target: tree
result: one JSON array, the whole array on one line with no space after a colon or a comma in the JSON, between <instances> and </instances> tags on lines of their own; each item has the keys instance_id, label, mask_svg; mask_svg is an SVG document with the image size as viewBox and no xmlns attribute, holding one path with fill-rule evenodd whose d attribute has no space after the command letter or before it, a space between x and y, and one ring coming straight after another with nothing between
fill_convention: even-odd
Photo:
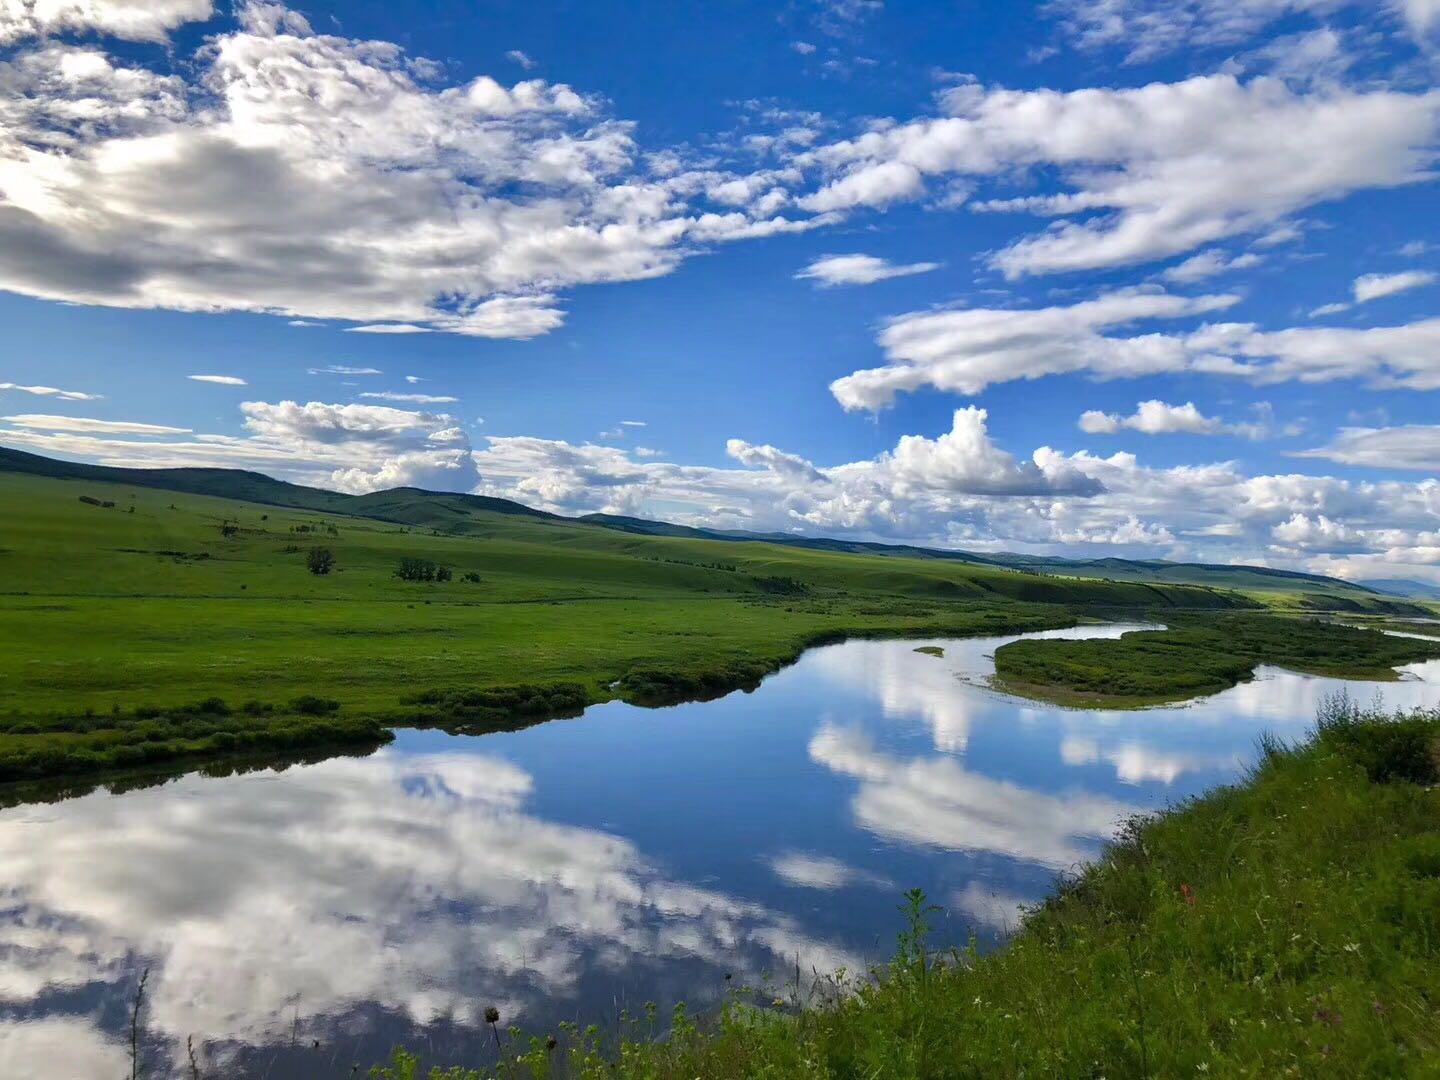
<instances>
[{"instance_id":1,"label":"tree","mask_svg":"<svg viewBox=\"0 0 1440 1080\"><path fill-rule=\"evenodd\" d=\"M307 568L314 575L321 576L329 574L335 565L335 556L330 549L322 547L311 548L307 557Z\"/></svg>"}]
</instances>

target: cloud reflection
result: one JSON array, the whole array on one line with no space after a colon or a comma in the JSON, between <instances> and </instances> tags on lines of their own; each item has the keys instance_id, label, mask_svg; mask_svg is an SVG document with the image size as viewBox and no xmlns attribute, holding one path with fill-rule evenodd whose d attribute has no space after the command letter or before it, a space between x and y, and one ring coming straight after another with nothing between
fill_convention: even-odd
<instances>
[{"instance_id":1,"label":"cloud reflection","mask_svg":"<svg viewBox=\"0 0 1440 1080\"><path fill-rule=\"evenodd\" d=\"M333 1020L370 1003L423 1026L446 1016L473 1022L478 1011L495 1003L509 1022L542 1001L569 998L596 964L615 973L631 963L701 962L745 974L798 957L806 965L859 967L856 957L807 937L793 921L719 892L670 881L628 841L597 830L550 823L524 813L532 777L506 761L475 755L410 757L388 750L367 759L339 759L285 773L202 781L195 778L122 796L94 795L55 805L26 807L0 814L0 858L6 869L0 932L0 1002L20 1013L44 994L98 987L124 1000L138 965L151 964L148 1027L180 1050L190 1033L256 1046L288 1036L291 1024ZM99 1030L76 1017L0 1027L0 1062L62 1042L99 1062L114 1047ZM107 1075L113 1067L81 1067L78 1060L56 1075Z\"/></svg>"},{"instance_id":2,"label":"cloud reflection","mask_svg":"<svg viewBox=\"0 0 1440 1080\"><path fill-rule=\"evenodd\" d=\"M862 781L851 805L858 823L873 832L896 840L953 850L990 852L1060 870L1094 854L1097 843L1113 834L1116 825L1138 808L1103 796L1085 793L1045 794L971 772L949 757L900 759L878 751L863 731L822 724L808 747L815 762Z\"/></svg>"}]
</instances>

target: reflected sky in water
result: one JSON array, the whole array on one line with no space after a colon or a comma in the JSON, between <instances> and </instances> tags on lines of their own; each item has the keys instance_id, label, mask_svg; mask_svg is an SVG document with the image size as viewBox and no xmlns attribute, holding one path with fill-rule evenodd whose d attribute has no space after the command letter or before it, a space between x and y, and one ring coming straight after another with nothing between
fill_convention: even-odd
<instances>
[{"instance_id":1,"label":"reflected sky in water","mask_svg":"<svg viewBox=\"0 0 1440 1080\"><path fill-rule=\"evenodd\" d=\"M128 1076L127 1009L136 977L150 968L145 1047L152 1076L179 1075L188 1035L230 1076L345 1077L401 1040L452 1056L480 1054L489 1035L478 1019L493 1003L509 1021L542 1031L563 1019L606 1023L648 1001L714 1003L728 985L773 973L862 967L890 953L901 889L919 886L946 909L941 942L997 941L1060 872L1093 855L1122 818L1229 780L1251 759L1260 730L1298 739L1309 728L1320 696L1343 685L1364 702L1377 692L1392 706L1440 702L1440 662L1412 666L1400 683L1346 684L1263 668L1256 681L1182 708L1080 712L1015 700L985 687L998 639L966 641L856 642L815 650L752 694L656 711L611 704L526 731L471 738L407 731L379 754L220 779L193 776L120 795L100 794L0 811L0 1075L80 1077ZM1041 636L1113 636L1113 626ZM941 659L913 651L921 643L943 646Z\"/></svg>"}]
</instances>

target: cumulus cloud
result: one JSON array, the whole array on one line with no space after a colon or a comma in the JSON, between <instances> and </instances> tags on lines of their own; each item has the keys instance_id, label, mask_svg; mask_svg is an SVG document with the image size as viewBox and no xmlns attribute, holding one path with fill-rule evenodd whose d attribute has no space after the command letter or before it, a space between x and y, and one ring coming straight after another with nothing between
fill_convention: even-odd
<instances>
[{"instance_id":1,"label":"cumulus cloud","mask_svg":"<svg viewBox=\"0 0 1440 1080\"><path fill-rule=\"evenodd\" d=\"M36 396L54 397L58 400L79 401L90 401L101 400L103 395L67 390L41 385L26 385L9 382L0 382L0 393L5 391L24 393Z\"/></svg>"},{"instance_id":2,"label":"cumulus cloud","mask_svg":"<svg viewBox=\"0 0 1440 1080\"><path fill-rule=\"evenodd\" d=\"M209 19L214 13L212 0L0 0L0 45L12 44L23 38L67 32L94 32L130 41L164 42L170 31L186 23Z\"/></svg>"},{"instance_id":3,"label":"cumulus cloud","mask_svg":"<svg viewBox=\"0 0 1440 1080\"><path fill-rule=\"evenodd\" d=\"M462 83L445 83L439 66L408 57L393 43L315 33L303 18L280 5L241 0L236 24L164 74L96 48L43 42L0 64L0 288L49 299L127 307L284 314L301 323L327 318L357 323L374 333L414 327L493 338L538 336L563 323L557 291L591 283L637 280L667 273L698 245L813 226L778 212L787 199L772 181L751 200L712 211L704 191L745 174L680 166L665 176L652 174L637 147L631 123L605 115L603 103L563 84L531 79L508 85L482 74ZM6 0L5 10L33 23L36 11L79 12L96 30L152 39L180 20L210 15L209 0L85 0L44 4Z\"/></svg>"},{"instance_id":4,"label":"cumulus cloud","mask_svg":"<svg viewBox=\"0 0 1440 1080\"><path fill-rule=\"evenodd\" d=\"M883 280L926 273L938 269L941 264L934 262L921 262L906 264L895 264L881 258L860 254L822 256L795 274L797 278L814 280L822 287L871 284Z\"/></svg>"},{"instance_id":5,"label":"cumulus cloud","mask_svg":"<svg viewBox=\"0 0 1440 1080\"><path fill-rule=\"evenodd\" d=\"M1437 280L1436 273L1425 271L1406 271L1390 274L1367 274L1356 278L1352 286L1353 295L1356 303L1364 303L1431 284Z\"/></svg>"},{"instance_id":6,"label":"cumulus cloud","mask_svg":"<svg viewBox=\"0 0 1440 1080\"><path fill-rule=\"evenodd\" d=\"M1090 434L1114 434L1124 429L1151 435L1182 433L1203 435L1232 434L1253 439L1261 439L1271 434L1272 428L1267 419L1244 423L1228 423L1218 418L1206 416L1191 402L1175 405L1153 399L1138 403L1135 413L1128 416L1092 410L1083 413L1078 423L1080 430ZM1264 418L1270 415L1270 407L1262 406L1259 410Z\"/></svg>"},{"instance_id":7,"label":"cumulus cloud","mask_svg":"<svg viewBox=\"0 0 1440 1080\"><path fill-rule=\"evenodd\" d=\"M942 96L949 115L874 126L862 135L809 150L795 160L828 178L800 204L814 211L834 211L919 198L934 180L1003 180L1038 170L1058 170L1061 192L970 201L974 209L1035 214L1055 219L1055 225L994 252L990 263L1010 277L1111 267L1168 258L1239 235L1268 233L1298 211L1356 190L1394 187L1430 179L1440 125L1440 92L1359 91L1335 86L1313 93L1296 92L1280 80L1221 74L1131 88L1070 91L992 89L964 82Z\"/></svg>"}]
</instances>

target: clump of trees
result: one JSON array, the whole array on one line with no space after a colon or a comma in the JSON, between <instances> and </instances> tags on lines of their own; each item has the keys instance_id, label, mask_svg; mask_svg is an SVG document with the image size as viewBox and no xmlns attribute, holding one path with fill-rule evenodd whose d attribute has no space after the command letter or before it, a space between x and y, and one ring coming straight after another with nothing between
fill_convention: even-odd
<instances>
[{"instance_id":1,"label":"clump of trees","mask_svg":"<svg viewBox=\"0 0 1440 1080\"><path fill-rule=\"evenodd\" d=\"M85 504L105 508L114 508L116 504L111 500L101 500L91 496L85 495L79 496L79 501Z\"/></svg>"},{"instance_id":2,"label":"clump of trees","mask_svg":"<svg viewBox=\"0 0 1440 1080\"><path fill-rule=\"evenodd\" d=\"M438 565L430 560L412 557L401 558L395 574L401 581L415 582L449 582L454 574L449 567Z\"/></svg>"},{"instance_id":3,"label":"clump of trees","mask_svg":"<svg viewBox=\"0 0 1440 1080\"><path fill-rule=\"evenodd\" d=\"M310 549L307 558L307 568L311 574L318 576L328 575L334 567L336 562L334 554L330 549L323 547L315 547Z\"/></svg>"}]
</instances>

